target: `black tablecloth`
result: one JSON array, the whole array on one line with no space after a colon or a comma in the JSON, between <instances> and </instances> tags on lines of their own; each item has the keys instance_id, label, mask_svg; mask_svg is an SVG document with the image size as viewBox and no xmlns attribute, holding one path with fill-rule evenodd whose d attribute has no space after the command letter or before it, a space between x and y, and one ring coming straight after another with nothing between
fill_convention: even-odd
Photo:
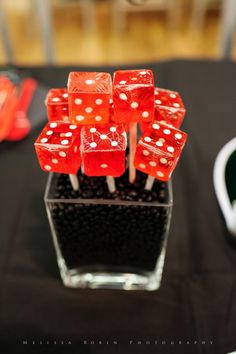
<instances>
[{"instance_id":1,"label":"black tablecloth","mask_svg":"<svg viewBox=\"0 0 236 354\"><path fill-rule=\"evenodd\" d=\"M79 353L225 353L236 350L236 249L226 241L227 233L213 190L212 173L215 158L220 148L236 135L236 64L228 62L198 61L172 61L153 65L139 65L155 70L158 86L181 91L188 111L183 128L189 135L189 140L178 167L173 176L174 192L174 208L162 285L160 290L154 292L134 291L71 289L63 287L59 274L44 205L43 197L47 174L40 170L34 153L33 142L37 133L18 143L1 143L0 148L0 200L0 352L42 352L49 348L54 352L74 350ZM64 86L70 70L85 70L89 68L48 68L20 68L22 72L26 71L49 87ZM114 68L95 68L112 72Z\"/></svg>"}]
</instances>

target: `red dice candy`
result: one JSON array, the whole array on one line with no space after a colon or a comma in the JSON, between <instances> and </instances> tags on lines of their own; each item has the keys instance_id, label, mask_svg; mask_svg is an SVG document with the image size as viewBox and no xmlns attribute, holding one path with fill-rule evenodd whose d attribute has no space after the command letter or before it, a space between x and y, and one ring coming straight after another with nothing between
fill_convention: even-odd
<instances>
[{"instance_id":1,"label":"red dice candy","mask_svg":"<svg viewBox=\"0 0 236 354\"><path fill-rule=\"evenodd\" d=\"M155 119L160 121L164 120L167 123L177 128L179 128L181 125L186 112L185 108L179 93L177 92L164 89L160 88L156 88L155 91Z\"/></svg>"},{"instance_id":2,"label":"red dice candy","mask_svg":"<svg viewBox=\"0 0 236 354\"><path fill-rule=\"evenodd\" d=\"M149 122L154 120L154 81L153 74L151 70L129 70L127 71L117 71L114 73L113 86L114 115L114 119L117 123L126 122Z\"/></svg>"},{"instance_id":3,"label":"red dice candy","mask_svg":"<svg viewBox=\"0 0 236 354\"><path fill-rule=\"evenodd\" d=\"M89 176L110 176L117 177L121 175L125 172L125 153L127 142L127 137L123 125L111 124L103 125L84 126L81 131L81 151L85 174Z\"/></svg>"},{"instance_id":4,"label":"red dice candy","mask_svg":"<svg viewBox=\"0 0 236 354\"><path fill-rule=\"evenodd\" d=\"M48 120L51 121L69 121L68 100L68 93L66 88L53 88L48 92L45 103L47 108Z\"/></svg>"},{"instance_id":5,"label":"red dice candy","mask_svg":"<svg viewBox=\"0 0 236 354\"><path fill-rule=\"evenodd\" d=\"M66 122L52 122L47 124L37 139L35 143L35 147L39 162L40 165L43 170L48 172L50 171L59 173L72 174L76 174L79 168L81 163L80 152L79 148L80 146L80 136L79 132L80 128L73 124Z\"/></svg>"},{"instance_id":6,"label":"red dice candy","mask_svg":"<svg viewBox=\"0 0 236 354\"><path fill-rule=\"evenodd\" d=\"M187 138L187 134L169 125L154 121L145 132L138 143L134 161L135 168L162 181L168 181L178 161Z\"/></svg>"},{"instance_id":7,"label":"red dice candy","mask_svg":"<svg viewBox=\"0 0 236 354\"><path fill-rule=\"evenodd\" d=\"M109 102L112 94L112 82L110 74L101 72L100 73L94 72L72 72L69 74L68 83L69 103L70 115L71 121L81 125L101 124L105 124L109 122L110 104Z\"/></svg>"}]
</instances>

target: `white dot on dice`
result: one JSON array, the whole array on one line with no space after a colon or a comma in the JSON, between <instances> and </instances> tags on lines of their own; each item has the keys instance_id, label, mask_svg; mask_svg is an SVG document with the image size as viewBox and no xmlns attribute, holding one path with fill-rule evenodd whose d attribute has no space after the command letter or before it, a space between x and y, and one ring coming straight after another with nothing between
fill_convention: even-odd
<instances>
[{"instance_id":1,"label":"white dot on dice","mask_svg":"<svg viewBox=\"0 0 236 354\"><path fill-rule=\"evenodd\" d=\"M121 93L119 97L120 97L121 100L127 100L127 98L126 94L122 93Z\"/></svg>"},{"instance_id":2,"label":"white dot on dice","mask_svg":"<svg viewBox=\"0 0 236 354\"><path fill-rule=\"evenodd\" d=\"M94 127L92 128L90 128L90 132L93 133L94 133L96 132L96 128Z\"/></svg>"},{"instance_id":3,"label":"white dot on dice","mask_svg":"<svg viewBox=\"0 0 236 354\"><path fill-rule=\"evenodd\" d=\"M95 119L95 121L101 121L102 119L102 117L100 116L96 116Z\"/></svg>"},{"instance_id":4,"label":"white dot on dice","mask_svg":"<svg viewBox=\"0 0 236 354\"><path fill-rule=\"evenodd\" d=\"M90 113L94 110L93 109L92 107L88 107L86 108L85 109L86 113Z\"/></svg>"},{"instance_id":5,"label":"white dot on dice","mask_svg":"<svg viewBox=\"0 0 236 354\"><path fill-rule=\"evenodd\" d=\"M56 97L52 98L52 101L55 102L59 102L60 100L60 98Z\"/></svg>"},{"instance_id":6,"label":"white dot on dice","mask_svg":"<svg viewBox=\"0 0 236 354\"><path fill-rule=\"evenodd\" d=\"M148 156L149 155L149 151L148 150L144 150L142 151L143 155Z\"/></svg>"},{"instance_id":7,"label":"white dot on dice","mask_svg":"<svg viewBox=\"0 0 236 354\"><path fill-rule=\"evenodd\" d=\"M174 103L173 106L177 108L181 107L180 106L178 103Z\"/></svg>"},{"instance_id":8,"label":"white dot on dice","mask_svg":"<svg viewBox=\"0 0 236 354\"><path fill-rule=\"evenodd\" d=\"M157 176L162 177L165 175L160 171L157 171L156 174Z\"/></svg>"},{"instance_id":9,"label":"white dot on dice","mask_svg":"<svg viewBox=\"0 0 236 354\"><path fill-rule=\"evenodd\" d=\"M51 171L51 166L47 165L45 165L44 168L49 171L50 169Z\"/></svg>"},{"instance_id":10,"label":"white dot on dice","mask_svg":"<svg viewBox=\"0 0 236 354\"><path fill-rule=\"evenodd\" d=\"M103 102L103 100L101 99L96 99L95 102L97 105L101 105Z\"/></svg>"},{"instance_id":11,"label":"white dot on dice","mask_svg":"<svg viewBox=\"0 0 236 354\"><path fill-rule=\"evenodd\" d=\"M168 135L172 133L171 132L169 129L165 129L163 130L164 134Z\"/></svg>"},{"instance_id":12,"label":"white dot on dice","mask_svg":"<svg viewBox=\"0 0 236 354\"><path fill-rule=\"evenodd\" d=\"M145 111L142 113L142 117L145 118L149 117L149 113L146 111Z\"/></svg>"},{"instance_id":13,"label":"white dot on dice","mask_svg":"<svg viewBox=\"0 0 236 354\"><path fill-rule=\"evenodd\" d=\"M84 116L80 115L77 115L76 118L77 121L81 121L84 120Z\"/></svg>"},{"instance_id":14,"label":"white dot on dice","mask_svg":"<svg viewBox=\"0 0 236 354\"><path fill-rule=\"evenodd\" d=\"M103 134L102 135L101 133L100 138L103 140L107 139L107 135Z\"/></svg>"},{"instance_id":15,"label":"white dot on dice","mask_svg":"<svg viewBox=\"0 0 236 354\"><path fill-rule=\"evenodd\" d=\"M135 109L136 108L139 106L138 102L132 102L131 104L131 108Z\"/></svg>"},{"instance_id":16,"label":"white dot on dice","mask_svg":"<svg viewBox=\"0 0 236 354\"><path fill-rule=\"evenodd\" d=\"M160 158L160 163L165 164L167 163L167 159L165 158Z\"/></svg>"},{"instance_id":17,"label":"white dot on dice","mask_svg":"<svg viewBox=\"0 0 236 354\"><path fill-rule=\"evenodd\" d=\"M118 142L116 141L112 141L111 144L113 147L117 146L118 144Z\"/></svg>"},{"instance_id":18,"label":"white dot on dice","mask_svg":"<svg viewBox=\"0 0 236 354\"><path fill-rule=\"evenodd\" d=\"M181 139L182 137L183 136L179 133L176 133L175 136L176 139Z\"/></svg>"},{"instance_id":19,"label":"white dot on dice","mask_svg":"<svg viewBox=\"0 0 236 354\"><path fill-rule=\"evenodd\" d=\"M168 146L167 149L169 152L174 152L174 148L172 146Z\"/></svg>"},{"instance_id":20,"label":"white dot on dice","mask_svg":"<svg viewBox=\"0 0 236 354\"><path fill-rule=\"evenodd\" d=\"M52 159L52 163L57 164L58 162L58 160L56 159Z\"/></svg>"},{"instance_id":21,"label":"white dot on dice","mask_svg":"<svg viewBox=\"0 0 236 354\"><path fill-rule=\"evenodd\" d=\"M68 97L68 93L64 93L62 96L64 97L62 98L67 98Z\"/></svg>"},{"instance_id":22,"label":"white dot on dice","mask_svg":"<svg viewBox=\"0 0 236 354\"><path fill-rule=\"evenodd\" d=\"M72 124L72 125L69 126L70 129L73 130L77 128L77 126Z\"/></svg>"},{"instance_id":23,"label":"white dot on dice","mask_svg":"<svg viewBox=\"0 0 236 354\"><path fill-rule=\"evenodd\" d=\"M145 169L146 167L146 165L142 163L140 163L139 166L140 168Z\"/></svg>"},{"instance_id":24,"label":"white dot on dice","mask_svg":"<svg viewBox=\"0 0 236 354\"><path fill-rule=\"evenodd\" d=\"M94 148L98 147L97 146L96 142L91 142L90 145L90 147Z\"/></svg>"},{"instance_id":25,"label":"white dot on dice","mask_svg":"<svg viewBox=\"0 0 236 354\"><path fill-rule=\"evenodd\" d=\"M72 132L66 132L65 135L67 137L71 137L72 136Z\"/></svg>"},{"instance_id":26,"label":"white dot on dice","mask_svg":"<svg viewBox=\"0 0 236 354\"><path fill-rule=\"evenodd\" d=\"M162 147L163 145L164 144L160 141L157 141L156 144L158 147Z\"/></svg>"},{"instance_id":27,"label":"white dot on dice","mask_svg":"<svg viewBox=\"0 0 236 354\"><path fill-rule=\"evenodd\" d=\"M116 127L110 127L110 131L112 132L116 132L117 128L116 130Z\"/></svg>"},{"instance_id":28,"label":"white dot on dice","mask_svg":"<svg viewBox=\"0 0 236 354\"><path fill-rule=\"evenodd\" d=\"M152 125L153 129L157 130L161 127L157 124L155 123Z\"/></svg>"},{"instance_id":29,"label":"white dot on dice","mask_svg":"<svg viewBox=\"0 0 236 354\"><path fill-rule=\"evenodd\" d=\"M59 156L64 157L66 157L66 153L62 151L60 151L59 154Z\"/></svg>"},{"instance_id":30,"label":"white dot on dice","mask_svg":"<svg viewBox=\"0 0 236 354\"><path fill-rule=\"evenodd\" d=\"M69 143L70 142L66 139L65 139L61 141L61 144L64 145L68 145Z\"/></svg>"},{"instance_id":31,"label":"white dot on dice","mask_svg":"<svg viewBox=\"0 0 236 354\"><path fill-rule=\"evenodd\" d=\"M74 101L76 105L80 105L82 103L82 99L78 98L77 97Z\"/></svg>"},{"instance_id":32,"label":"white dot on dice","mask_svg":"<svg viewBox=\"0 0 236 354\"><path fill-rule=\"evenodd\" d=\"M89 79L84 82L88 85L91 85L96 81Z\"/></svg>"},{"instance_id":33,"label":"white dot on dice","mask_svg":"<svg viewBox=\"0 0 236 354\"><path fill-rule=\"evenodd\" d=\"M45 143L49 140L47 138L43 138L39 141L42 143Z\"/></svg>"},{"instance_id":34,"label":"white dot on dice","mask_svg":"<svg viewBox=\"0 0 236 354\"><path fill-rule=\"evenodd\" d=\"M150 161L149 164L150 166L155 167L157 165L155 161Z\"/></svg>"},{"instance_id":35,"label":"white dot on dice","mask_svg":"<svg viewBox=\"0 0 236 354\"><path fill-rule=\"evenodd\" d=\"M101 164L100 167L103 168L107 168L109 166L106 164Z\"/></svg>"},{"instance_id":36,"label":"white dot on dice","mask_svg":"<svg viewBox=\"0 0 236 354\"><path fill-rule=\"evenodd\" d=\"M50 128L54 128L57 127L57 123L53 122L50 124Z\"/></svg>"},{"instance_id":37,"label":"white dot on dice","mask_svg":"<svg viewBox=\"0 0 236 354\"><path fill-rule=\"evenodd\" d=\"M149 137L144 137L144 141L149 142L151 142L151 138Z\"/></svg>"},{"instance_id":38,"label":"white dot on dice","mask_svg":"<svg viewBox=\"0 0 236 354\"><path fill-rule=\"evenodd\" d=\"M171 98L176 98L176 95L172 93L170 95Z\"/></svg>"},{"instance_id":39,"label":"white dot on dice","mask_svg":"<svg viewBox=\"0 0 236 354\"><path fill-rule=\"evenodd\" d=\"M160 100L155 100L156 105L157 104L161 104L163 102Z\"/></svg>"},{"instance_id":40,"label":"white dot on dice","mask_svg":"<svg viewBox=\"0 0 236 354\"><path fill-rule=\"evenodd\" d=\"M53 133L54 132L50 130L46 132L46 135L52 135Z\"/></svg>"}]
</instances>

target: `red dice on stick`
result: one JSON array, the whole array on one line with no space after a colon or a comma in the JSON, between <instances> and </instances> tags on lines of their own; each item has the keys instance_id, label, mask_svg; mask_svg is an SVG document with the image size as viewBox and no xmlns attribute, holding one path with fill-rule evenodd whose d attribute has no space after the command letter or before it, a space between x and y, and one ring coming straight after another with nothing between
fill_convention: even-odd
<instances>
[{"instance_id":1,"label":"red dice on stick","mask_svg":"<svg viewBox=\"0 0 236 354\"><path fill-rule=\"evenodd\" d=\"M153 74L151 70L127 70L125 71L117 71L114 73L113 84L114 85L113 92L114 114L114 120L118 123L131 122L150 122L154 120L154 81Z\"/></svg>"},{"instance_id":2,"label":"red dice on stick","mask_svg":"<svg viewBox=\"0 0 236 354\"><path fill-rule=\"evenodd\" d=\"M155 119L159 121L163 121L163 120L167 123L177 128L179 128L181 125L186 112L185 108L179 93L177 92L164 89L160 88L156 88L155 91Z\"/></svg>"},{"instance_id":3,"label":"red dice on stick","mask_svg":"<svg viewBox=\"0 0 236 354\"><path fill-rule=\"evenodd\" d=\"M137 122L151 122L154 118L154 80L152 70L135 70L117 71L114 73L113 84L114 85L113 92L114 116L114 122L130 123L129 142L129 147L130 151L129 158L129 179L132 184L135 180L136 174L134 164L134 156L136 148L137 134Z\"/></svg>"},{"instance_id":4,"label":"red dice on stick","mask_svg":"<svg viewBox=\"0 0 236 354\"><path fill-rule=\"evenodd\" d=\"M109 122L110 101L112 93L112 82L110 74L106 73L88 72L70 72L68 80L69 106L70 112L70 120L75 123L82 125L101 124L105 124Z\"/></svg>"},{"instance_id":5,"label":"red dice on stick","mask_svg":"<svg viewBox=\"0 0 236 354\"><path fill-rule=\"evenodd\" d=\"M76 175L81 163L80 152L80 128L76 125L70 123L62 122L51 122L46 125L37 139L35 143L35 147L39 162L40 166L44 171L68 174L70 175L74 187L74 189L78 189L78 182L74 176Z\"/></svg>"},{"instance_id":6,"label":"red dice on stick","mask_svg":"<svg viewBox=\"0 0 236 354\"><path fill-rule=\"evenodd\" d=\"M173 127L180 128L184 118L186 111L183 102L179 93L174 91L167 90L162 88L157 88L156 86L155 91L155 120L160 121L166 122L168 124L172 125ZM140 122L140 126L143 133L148 127L150 124L145 122Z\"/></svg>"},{"instance_id":7,"label":"red dice on stick","mask_svg":"<svg viewBox=\"0 0 236 354\"><path fill-rule=\"evenodd\" d=\"M125 152L127 144L127 137L123 125L119 124L106 124L108 125L85 126L82 128L81 135L81 151L85 174L89 176L105 176L120 177L125 171Z\"/></svg>"},{"instance_id":8,"label":"red dice on stick","mask_svg":"<svg viewBox=\"0 0 236 354\"><path fill-rule=\"evenodd\" d=\"M187 138L187 134L167 124L154 121L145 132L138 143L134 163L136 168L141 171L153 177L163 181L168 181L178 161Z\"/></svg>"},{"instance_id":9,"label":"red dice on stick","mask_svg":"<svg viewBox=\"0 0 236 354\"><path fill-rule=\"evenodd\" d=\"M56 88L49 90L45 102L47 108L48 120L51 121L69 121L68 99L68 93L66 88Z\"/></svg>"}]
</instances>

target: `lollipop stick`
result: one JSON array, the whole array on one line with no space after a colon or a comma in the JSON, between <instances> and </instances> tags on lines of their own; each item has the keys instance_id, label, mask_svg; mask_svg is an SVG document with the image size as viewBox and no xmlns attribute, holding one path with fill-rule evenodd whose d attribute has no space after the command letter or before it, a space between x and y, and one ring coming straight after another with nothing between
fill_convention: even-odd
<instances>
[{"instance_id":1,"label":"lollipop stick","mask_svg":"<svg viewBox=\"0 0 236 354\"><path fill-rule=\"evenodd\" d=\"M149 175L148 176L146 180L145 187L144 189L147 190L151 191L155 180L155 178Z\"/></svg>"},{"instance_id":2,"label":"lollipop stick","mask_svg":"<svg viewBox=\"0 0 236 354\"><path fill-rule=\"evenodd\" d=\"M130 183L134 183L136 176L136 171L134 165L134 157L136 149L137 139L137 123L130 123L129 140L129 181Z\"/></svg>"},{"instance_id":3,"label":"lollipop stick","mask_svg":"<svg viewBox=\"0 0 236 354\"><path fill-rule=\"evenodd\" d=\"M69 174L70 181L73 189L74 191L78 191L79 189L79 181L77 175L73 174Z\"/></svg>"},{"instance_id":4,"label":"lollipop stick","mask_svg":"<svg viewBox=\"0 0 236 354\"><path fill-rule=\"evenodd\" d=\"M107 185L110 193L114 193L116 190L115 180L114 177L111 176L107 176L106 179Z\"/></svg>"},{"instance_id":5,"label":"lollipop stick","mask_svg":"<svg viewBox=\"0 0 236 354\"><path fill-rule=\"evenodd\" d=\"M81 164L81 172L84 176L84 166L85 165Z\"/></svg>"}]
</instances>

